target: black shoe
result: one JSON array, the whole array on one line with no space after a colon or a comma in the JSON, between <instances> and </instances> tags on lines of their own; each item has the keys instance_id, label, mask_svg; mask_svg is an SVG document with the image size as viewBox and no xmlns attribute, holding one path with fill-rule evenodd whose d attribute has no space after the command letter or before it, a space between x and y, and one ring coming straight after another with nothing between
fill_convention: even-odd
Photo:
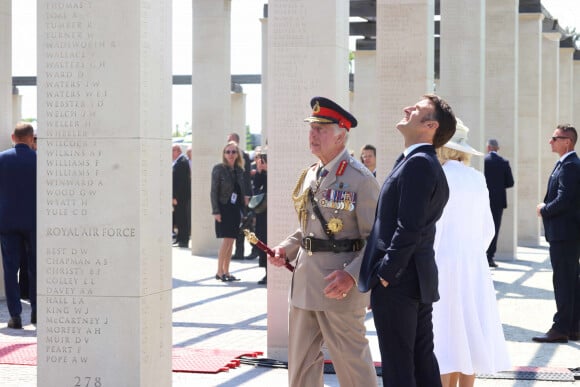
<instances>
[{"instance_id":1,"label":"black shoe","mask_svg":"<svg viewBox=\"0 0 580 387\"><path fill-rule=\"evenodd\" d=\"M256 254L251 254L249 255L244 257L245 260L252 260L258 258L258 255Z\"/></svg>"},{"instance_id":2,"label":"black shoe","mask_svg":"<svg viewBox=\"0 0 580 387\"><path fill-rule=\"evenodd\" d=\"M226 277L228 282L237 281L238 281L242 280L230 274L228 274L224 276Z\"/></svg>"},{"instance_id":3,"label":"black shoe","mask_svg":"<svg viewBox=\"0 0 580 387\"><path fill-rule=\"evenodd\" d=\"M37 323L37 315L36 311L32 311L31 314L31 324L32 324L36 325Z\"/></svg>"},{"instance_id":4,"label":"black shoe","mask_svg":"<svg viewBox=\"0 0 580 387\"><path fill-rule=\"evenodd\" d=\"M215 276L216 281L217 280L221 280L222 278L223 277L217 274Z\"/></svg>"},{"instance_id":5,"label":"black shoe","mask_svg":"<svg viewBox=\"0 0 580 387\"><path fill-rule=\"evenodd\" d=\"M7 324L8 328L17 329L21 329L23 328L22 325L21 317L19 316L15 316L11 317Z\"/></svg>"},{"instance_id":6,"label":"black shoe","mask_svg":"<svg viewBox=\"0 0 580 387\"><path fill-rule=\"evenodd\" d=\"M244 260L244 256L232 255L231 258L231 260Z\"/></svg>"},{"instance_id":7,"label":"black shoe","mask_svg":"<svg viewBox=\"0 0 580 387\"><path fill-rule=\"evenodd\" d=\"M178 246L180 248L189 248L189 245L185 243L179 243Z\"/></svg>"},{"instance_id":8,"label":"black shoe","mask_svg":"<svg viewBox=\"0 0 580 387\"><path fill-rule=\"evenodd\" d=\"M493 260L495 259L491 258L489 259L488 260L488 264L490 268L494 268L498 267L498 264Z\"/></svg>"},{"instance_id":9,"label":"black shoe","mask_svg":"<svg viewBox=\"0 0 580 387\"><path fill-rule=\"evenodd\" d=\"M257 282L257 284L262 285L267 285L267 276L264 276L261 280Z\"/></svg>"}]
</instances>

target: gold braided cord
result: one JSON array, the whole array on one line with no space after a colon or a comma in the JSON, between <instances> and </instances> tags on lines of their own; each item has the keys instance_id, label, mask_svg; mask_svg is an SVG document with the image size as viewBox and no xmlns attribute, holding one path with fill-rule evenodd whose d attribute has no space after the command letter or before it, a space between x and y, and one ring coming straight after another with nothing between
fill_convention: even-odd
<instances>
[{"instance_id":1,"label":"gold braided cord","mask_svg":"<svg viewBox=\"0 0 580 387\"><path fill-rule=\"evenodd\" d=\"M292 193L292 198L296 212L297 212L298 216L302 229L306 229L306 223L308 214L306 209L308 200L308 188L302 192L302 189L305 178L309 168L305 168L298 179L295 187Z\"/></svg>"}]
</instances>

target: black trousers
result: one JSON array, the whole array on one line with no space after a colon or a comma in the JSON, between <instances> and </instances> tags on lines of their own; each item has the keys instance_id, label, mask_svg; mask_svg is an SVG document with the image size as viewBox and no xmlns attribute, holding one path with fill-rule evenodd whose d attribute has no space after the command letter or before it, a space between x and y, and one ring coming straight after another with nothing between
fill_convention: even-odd
<instances>
[{"instance_id":1,"label":"black trousers","mask_svg":"<svg viewBox=\"0 0 580 387\"><path fill-rule=\"evenodd\" d=\"M182 246L187 246L189 242L190 237L191 223L191 212L190 201L185 203L180 203L176 206L174 206L173 219L174 226L177 228L176 242Z\"/></svg>"},{"instance_id":2,"label":"black trousers","mask_svg":"<svg viewBox=\"0 0 580 387\"><path fill-rule=\"evenodd\" d=\"M371 291L371 303L375 325L378 337L382 363L382 373L383 387L440 387L441 383L439 367L434 353L432 315L432 304L421 303L416 296L410 296L396 286L384 288L380 283Z\"/></svg>"},{"instance_id":3,"label":"black trousers","mask_svg":"<svg viewBox=\"0 0 580 387\"><path fill-rule=\"evenodd\" d=\"M501 224L503 211L504 209L500 207L499 208L495 207L491 207L491 210L495 228L495 233L493 238L486 252L488 260L490 260L494 258L497 248L497 241Z\"/></svg>"},{"instance_id":4,"label":"black trousers","mask_svg":"<svg viewBox=\"0 0 580 387\"><path fill-rule=\"evenodd\" d=\"M553 280L554 294L557 310L553 318L553 324L552 328L560 333L567 334L580 331L580 238L579 240L563 241L552 241L549 248L551 264L553 269Z\"/></svg>"}]
</instances>

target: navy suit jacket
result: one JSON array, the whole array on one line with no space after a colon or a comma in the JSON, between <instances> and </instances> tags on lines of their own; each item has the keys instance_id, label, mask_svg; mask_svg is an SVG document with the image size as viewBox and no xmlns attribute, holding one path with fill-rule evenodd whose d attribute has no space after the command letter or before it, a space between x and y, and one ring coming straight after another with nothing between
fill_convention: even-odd
<instances>
[{"instance_id":1,"label":"navy suit jacket","mask_svg":"<svg viewBox=\"0 0 580 387\"><path fill-rule=\"evenodd\" d=\"M565 158L561 165L557 166L552 173L549 180L546 194L544 200L545 206L541 211L544 227L546 240L549 242L555 241L576 240L580 237L580 160L575 152Z\"/></svg>"},{"instance_id":2,"label":"navy suit jacket","mask_svg":"<svg viewBox=\"0 0 580 387\"><path fill-rule=\"evenodd\" d=\"M508 161L495 152L490 152L485 156L484 163L484 173L489 193L490 203L490 208L507 208L506 188L513 187L514 181L511 169Z\"/></svg>"},{"instance_id":3,"label":"navy suit jacket","mask_svg":"<svg viewBox=\"0 0 580 387\"><path fill-rule=\"evenodd\" d=\"M359 290L365 292L375 287L379 281L379 276L389 282L389 287L398 287L403 292L414 297L420 297L422 303L436 302L439 298L438 289L438 274L434 256L433 246L436 222L440 217L449 197L449 190L445 176L432 145L424 145L415 149L402 161L396 164L382 186L378 202L374 224L365 250L359 278Z\"/></svg>"},{"instance_id":4,"label":"navy suit jacket","mask_svg":"<svg viewBox=\"0 0 580 387\"><path fill-rule=\"evenodd\" d=\"M179 206L190 202L191 198L191 173L188 160L186 156L182 154L174 161L172 176L172 196L176 199Z\"/></svg>"},{"instance_id":5,"label":"navy suit jacket","mask_svg":"<svg viewBox=\"0 0 580 387\"><path fill-rule=\"evenodd\" d=\"M0 232L4 232L17 230L24 231L36 230L36 153L27 144L16 144L14 148L9 149L0 153Z\"/></svg>"}]
</instances>

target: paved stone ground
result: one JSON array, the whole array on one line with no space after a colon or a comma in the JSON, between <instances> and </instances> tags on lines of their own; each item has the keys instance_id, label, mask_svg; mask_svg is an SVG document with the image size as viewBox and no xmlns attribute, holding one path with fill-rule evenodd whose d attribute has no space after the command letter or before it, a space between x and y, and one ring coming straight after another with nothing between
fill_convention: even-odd
<instances>
[{"instance_id":1,"label":"paved stone ground","mask_svg":"<svg viewBox=\"0 0 580 387\"><path fill-rule=\"evenodd\" d=\"M266 287L255 284L264 275L264 269L257 267L257 260L247 261L233 261L231 269L236 276L242 278L241 282L223 283L214 279L217 258L191 256L189 250L174 248L173 253L173 345L201 348L237 349L267 352ZM580 342L570 342L566 344L539 344L531 341L531 337L548 329L555 309L551 281L551 272L547 248L543 246L536 248L518 247L517 260L509 262L498 261L500 267L492 271L497 292L500 312L513 366L560 367L569 368L580 367ZM222 387L287 385L287 370L242 365L236 369L215 374L172 373L173 386L218 386ZM36 386L36 367L7 365L0 365L0 387ZM8 330L4 324L8 320L5 302L0 302L0 341L12 341L25 342L35 341L36 332L34 326L28 325L21 331ZM580 385L580 382L558 382L487 379L478 378L475 386L563 386ZM368 335L374 359L380 359L374 326L370 313L367 320ZM325 375L325 386L339 386L336 375ZM24 323L28 322L29 308L25 306ZM381 380L377 378L377 385L382 386Z\"/></svg>"}]
</instances>

